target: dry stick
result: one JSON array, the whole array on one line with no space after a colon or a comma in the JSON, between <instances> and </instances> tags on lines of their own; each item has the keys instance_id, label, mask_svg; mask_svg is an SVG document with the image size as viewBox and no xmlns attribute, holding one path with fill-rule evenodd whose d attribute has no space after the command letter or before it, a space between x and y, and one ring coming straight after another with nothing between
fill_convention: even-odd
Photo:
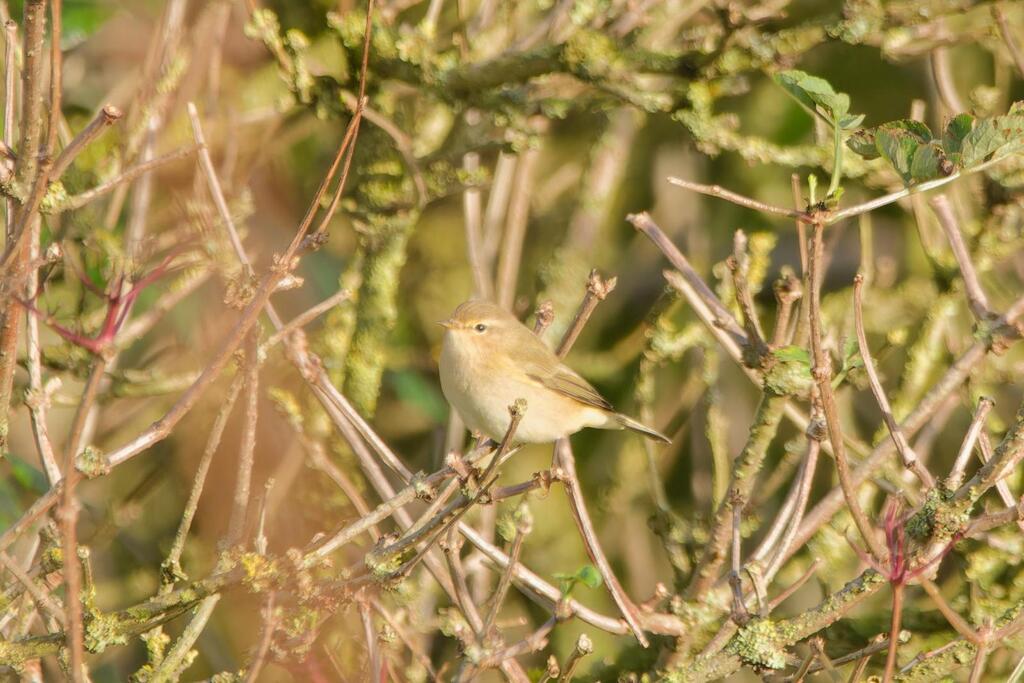
<instances>
[{"instance_id":1,"label":"dry stick","mask_svg":"<svg viewBox=\"0 0 1024 683\"><path fill-rule=\"evenodd\" d=\"M922 576L919 580L921 586L933 601L948 623L967 640L978 645L980 636L948 603L942 595L940 590L934 582Z\"/></svg>"},{"instance_id":2,"label":"dry stick","mask_svg":"<svg viewBox=\"0 0 1024 683\"><path fill-rule=\"evenodd\" d=\"M1019 73L1024 77L1024 56L1012 35L1003 8L1002 3L995 3L991 9L992 15L996 22L1000 34L1009 51L1013 61Z\"/></svg>"},{"instance_id":3,"label":"dry stick","mask_svg":"<svg viewBox=\"0 0 1024 683\"><path fill-rule=\"evenodd\" d=\"M789 330L794 304L802 298L802 288L798 279L787 273L784 278L777 280L773 288L777 303L777 310L776 321L770 345L774 348L779 348L786 345L789 338Z\"/></svg>"},{"instance_id":4,"label":"dry stick","mask_svg":"<svg viewBox=\"0 0 1024 683\"><path fill-rule=\"evenodd\" d=\"M81 131L72 140L62 151L55 161L51 170L51 178L55 180L60 179L76 158L88 145L102 134L105 130L123 117L123 112L116 106L109 104L104 106L96 117Z\"/></svg>"},{"instance_id":5,"label":"dry stick","mask_svg":"<svg viewBox=\"0 0 1024 683\"><path fill-rule=\"evenodd\" d=\"M997 492L1005 504L1010 508L1017 508L1019 503L1015 498L1009 487L1009 485L1005 479L1000 479L996 485ZM980 445L978 453L980 459L983 465L988 463L992 458L993 455L991 443L986 433L982 430L979 435L978 441ZM1018 519L1017 522L1019 528L1024 532L1024 519Z\"/></svg>"},{"instance_id":6,"label":"dry stick","mask_svg":"<svg viewBox=\"0 0 1024 683\"><path fill-rule=\"evenodd\" d=\"M926 489L934 488L935 483L934 478L920 461L907 440L896 420L877 373L867 340L863 317L863 292L864 276L858 273L854 280L854 307L856 334L860 353L874 398L878 404L891 437L905 467L915 475Z\"/></svg>"},{"instance_id":7,"label":"dry stick","mask_svg":"<svg viewBox=\"0 0 1024 683\"><path fill-rule=\"evenodd\" d=\"M696 272L682 253L653 220L647 212L637 214L627 215L626 220L649 238L668 259L688 285L699 297L711 314L705 322L713 333L717 330L731 334L732 347L738 349L737 344L746 344L746 336L731 314ZM729 351L729 345L725 346Z\"/></svg>"},{"instance_id":8,"label":"dry stick","mask_svg":"<svg viewBox=\"0 0 1024 683\"><path fill-rule=\"evenodd\" d=\"M578 638L573 651L568 660L559 679L560 683L567 683L571 681L574 675L576 669L583 657L587 656L593 652L593 645L589 637L585 634L581 634Z\"/></svg>"},{"instance_id":9,"label":"dry stick","mask_svg":"<svg viewBox=\"0 0 1024 683\"><path fill-rule=\"evenodd\" d=\"M376 599L372 597L368 599L370 604L381 616L389 626L395 632L432 679L435 681L440 681L438 674L433 665L429 656L425 653L417 642L407 633L405 629L391 613Z\"/></svg>"},{"instance_id":10,"label":"dry stick","mask_svg":"<svg viewBox=\"0 0 1024 683\"><path fill-rule=\"evenodd\" d=\"M483 252L488 271L493 270L493 263L496 256L501 239L502 232L501 227L508 205L516 173L517 157L502 151L498 157L496 163L482 225Z\"/></svg>"},{"instance_id":11,"label":"dry stick","mask_svg":"<svg viewBox=\"0 0 1024 683\"><path fill-rule=\"evenodd\" d=\"M478 298L489 299L493 296L491 276L488 270L483 250L482 237L482 209L481 190L477 187L467 187L463 193L463 208L468 259L473 275L475 294ZM479 153L470 153L463 156L463 170L471 176L479 172ZM466 114L467 123L475 123L479 118L479 114L473 110Z\"/></svg>"},{"instance_id":12,"label":"dry stick","mask_svg":"<svg viewBox=\"0 0 1024 683\"><path fill-rule=\"evenodd\" d=\"M251 277L253 270L252 265L242 246L241 241L228 207L216 172L213 165L208 146L205 139L196 107L193 102L187 102L187 110L198 152L199 160L204 172L212 196L219 213L227 228L227 232L233 248L243 266L246 276Z\"/></svg>"},{"instance_id":13,"label":"dry stick","mask_svg":"<svg viewBox=\"0 0 1024 683\"><path fill-rule=\"evenodd\" d=\"M975 318L980 322L987 322L993 314L968 250L958 226L952 207L946 195L941 193L932 197L929 202L950 244L963 278L965 291L969 307Z\"/></svg>"},{"instance_id":14,"label":"dry stick","mask_svg":"<svg viewBox=\"0 0 1024 683\"><path fill-rule=\"evenodd\" d=\"M758 561L762 561L774 552L774 556L765 569L765 578L770 581L781 567L783 563L782 559L787 553L802 519L810 495L820 450L820 442L815 439L809 439L807 453L802 463L798 478L786 499L787 505L792 497L792 512L785 516L780 514L772 528L752 557Z\"/></svg>"},{"instance_id":15,"label":"dry stick","mask_svg":"<svg viewBox=\"0 0 1024 683\"><path fill-rule=\"evenodd\" d=\"M271 591L267 596L263 610L261 634L258 646L252 662L248 665L244 683L255 683L266 661L276 623L274 612L275 593Z\"/></svg>"},{"instance_id":16,"label":"dry stick","mask_svg":"<svg viewBox=\"0 0 1024 683\"><path fill-rule=\"evenodd\" d=\"M50 402L50 394L43 382L41 362L41 347L38 316L26 308L26 347L29 388L25 401L29 409L33 436L49 487L53 487L61 479L61 472L49 434L47 415ZM39 282L38 271L33 268L29 272L25 290L26 301L34 301L37 295ZM29 239L30 260L34 262L39 256L39 240L40 222L34 221L31 227L32 234Z\"/></svg>"},{"instance_id":17,"label":"dry stick","mask_svg":"<svg viewBox=\"0 0 1024 683\"><path fill-rule=\"evenodd\" d=\"M733 603L731 613L732 621L741 627L750 620L750 615L745 605L741 578L740 573L742 568L741 545L742 500L734 500L732 507L732 536L731 553L732 567L729 577L729 583L733 591Z\"/></svg>"},{"instance_id":18,"label":"dry stick","mask_svg":"<svg viewBox=\"0 0 1024 683\"><path fill-rule=\"evenodd\" d=\"M509 551L509 564L501 574L497 587L491 599L491 606L484 619L481 631L481 638L486 640L495 622L512 580L512 569L518 563L523 543L528 532L520 528L518 524Z\"/></svg>"},{"instance_id":19,"label":"dry stick","mask_svg":"<svg viewBox=\"0 0 1024 683\"><path fill-rule=\"evenodd\" d=\"M941 99L949 114L953 115L965 111L964 105L960 99L955 85L950 62L948 48L940 44L930 52L930 64L933 78Z\"/></svg>"},{"instance_id":20,"label":"dry stick","mask_svg":"<svg viewBox=\"0 0 1024 683\"><path fill-rule=\"evenodd\" d=\"M16 58L17 24L12 20L8 20L5 25L5 56L4 67L5 71L4 108L3 120L4 124L3 141L8 150L13 149L14 139L14 111L17 98L15 88L17 69ZM5 243L13 238L15 206L13 197L8 196L5 200ZM7 175L5 166L5 176Z\"/></svg>"},{"instance_id":21,"label":"dry stick","mask_svg":"<svg viewBox=\"0 0 1024 683\"><path fill-rule=\"evenodd\" d=\"M788 217L807 223L812 223L814 219L812 215L800 210L790 209L762 202L739 194L726 189L718 185L707 185L693 182L676 177L668 177L668 183L706 195L721 198L744 207L767 213Z\"/></svg>"},{"instance_id":22,"label":"dry stick","mask_svg":"<svg viewBox=\"0 0 1024 683\"><path fill-rule=\"evenodd\" d=\"M601 277L597 270L593 269L589 274L586 286L586 292L572 322L564 334L556 350L556 355L563 360L575 342L598 304L606 298L615 288L617 281L616 276L605 280Z\"/></svg>"},{"instance_id":23,"label":"dry stick","mask_svg":"<svg viewBox=\"0 0 1024 683\"><path fill-rule=\"evenodd\" d=\"M267 339L263 346L267 348L274 346L290 333L309 324L321 315L351 298L352 292L343 289L294 317L271 335Z\"/></svg>"},{"instance_id":24,"label":"dry stick","mask_svg":"<svg viewBox=\"0 0 1024 683\"><path fill-rule=\"evenodd\" d=\"M167 681L176 681L180 679L180 671L184 664L192 647L201 635L213 613L221 597L219 592L204 598L194 610L192 618L177 639L172 647L168 649L159 665L148 678L149 683L163 683Z\"/></svg>"},{"instance_id":25,"label":"dry stick","mask_svg":"<svg viewBox=\"0 0 1024 683\"><path fill-rule=\"evenodd\" d=\"M834 392L831 383L832 376L831 361L824 348L820 305L821 287L821 267L823 255L822 235L824 226L820 222L813 225L812 247L809 256L808 285L810 289L809 309L810 325L810 337L813 361L812 374L817 385L840 482L851 516L873 557L880 563L886 559L885 548L876 537L873 528L860 505L855 486L850 475Z\"/></svg>"},{"instance_id":26,"label":"dry stick","mask_svg":"<svg viewBox=\"0 0 1024 683\"><path fill-rule=\"evenodd\" d=\"M512 190L509 202L508 214L496 276L496 299L498 304L507 309L511 309L515 296L516 284L529 217L529 210L534 180L534 169L540 152L535 149L528 149L521 154L515 169Z\"/></svg>"},{"instance_id":27,"label":"dry stick","mask_svg":"<svg viewBox=\"0 0 1024 683\"><path fill-rule=\"evenodd\" d=\"M210 430L205 447L199 462L187 502L172 547L162 565L168 592L173 586L173 579L181 573L180 560L195 515L212 459L218 448L234 405L241 391L245 377L240 375L235 378L222 402L221 407Z\"/></svg>"},{"instance_id":28,"label":"dry stick","mask_svg":"<svg viewBox=\"0 0 1024 683\"><path fill-rule=\"evenodd\" d=\"M970 674L969 683L981 683L990 644L987 639L977 646L977 650Z\"/></svg>"},{"instance_id":29,"label":"dry stick","mask_svg":"<svg viewBox=\"0 0 1024 683\"><path fill-rule=\"evenodd\" d=\"M748 344L759 357L768 351L762 327L758 317L748 282L749 262L749 256L747 252L747 237L741 230L737 230L734 236L734 252L726 261L728 267L732 274L735 290L736 299L741 311Z\"/></svg>"},{"instance_id":30,"label":"dry stick","mask_svg":"<svg viewBox=\"0 0 1024 683\"><path fill-rule=\"evenodd\" d=\"M535 323L533 329L533 333L540 338L554 320L554 308L553 303L549 300L544 300L537 308L535 312Z\"/></svg>"},{"instance_id":31,"label":"dry stick","mask_svg":"<svg viewBox=\"0 0 1024 683\"><path fill-rule=\"evenodd\" d=\"M66 627L66 616L63 609L48 592L41 589L32 578L13 560L4 552L0 552L0 564L23 586L35 603L62 626Z\"/></svg>"},{"instance_id":32,"label":"dry stick","mask_svg":"<svg viewBox=\"0 0 1024 683\"><path fill-rule=\"evenodd\" d=\"M553 462L564 471L563 481L576 525L582 537L588 554L595 563L613 599L638 641L646 648L649 644L639 620L637 608L622 587L614 573L601 546L586 506L575 465L575 460L569 440L564 438L555 441ZM589 275L585 295L570 326L566 331L556 351L559 359L566 356L598 304L614 289L617 279L613 277L607 280L602 279L595 268Z\"/></svg>"},{"instance_id":33,"label":"dry stick","mask_svg":"<svg viewBox=\"0 0 1024 683\"><path fill-rule=\"evenodd\" d=\"M193 145L176 150L155 158L149 161L140 163L124 171L115 177L79 194L69 197L54 208L54 212L61 212L75 210L83 207L123 185L155 169L187 157L198 149Z\"/></svg>"},{"instance_id":34,"label":"dry stick","mask_svg":"<svg viewBox=\"0 0 1024 683\"><path fill-rule=\"evenodd\" d=\"M945 482L945 489L950 490L957 490L961 484L968 461L984 429L986 417L994 405L994 401L989 397L981 396L974 413L968 430L965 436L953 466ZM1012 505L1012 500L1008 504Z\"/></svg>"},{"instance_id":35,"label":"dry stick","mask_svg":"<svg viewBox=\"0 0 1024 683\"><path fill-rule=\"evenodd\" d=\"M254 460L258 414L259 383L258 336L259 325L255 325L250 332L245 347L244 385L245 405L245 422L242 435L238 465L238 477L234 494L233 507L224 544L226 548L237 544L242 540L249 506L252 472Z\"/></svg>"},{"instance_id":36,"label":"dry stick","mask_svg":"<svg viewBox=\"0 0 1024 683\"><path fill-rule=\"evenodd\" d=\"M64 560L63 573L65 588L66 631L65 636L70 655L70 674L73 681L80 683L87 678L84 659L84 636L81 595L81 567L78 553L77 534L78 504L75 498L75 487L81 477L75 463L81 437L87 417L94 402L107 364L105 356L96 356L88 379L74 417L66 446L61 508L59 514L61 525L62 551Z\"/></svg>"}]
</instances>

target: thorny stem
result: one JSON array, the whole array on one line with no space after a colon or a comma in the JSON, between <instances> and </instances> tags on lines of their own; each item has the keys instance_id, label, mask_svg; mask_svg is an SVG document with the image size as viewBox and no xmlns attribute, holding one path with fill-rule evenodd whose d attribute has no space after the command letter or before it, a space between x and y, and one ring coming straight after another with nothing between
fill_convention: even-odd
<instances>
[{"instance_id":1,"label":"thorny stem","mask_svg":"<svg viewBox=\"0 0 1024 683\"><path fill-rule=\"evenodd\" d=\"M854 307L856 332L859 350L868 377L871 390L878 404L891 437L905 467L913 473L927 489L934 487L935 481L927 469L920 461L897 423L875 367L867 340L863 317L863 291L864 277L859 273L854 279Z\"/></svg>"}]
</instances>

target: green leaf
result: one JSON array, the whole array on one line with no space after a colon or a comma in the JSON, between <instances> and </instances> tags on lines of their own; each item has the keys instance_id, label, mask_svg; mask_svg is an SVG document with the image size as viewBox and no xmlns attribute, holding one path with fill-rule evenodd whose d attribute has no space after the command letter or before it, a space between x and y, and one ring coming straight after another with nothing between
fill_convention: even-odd
<instances>
[{"instance_id":1,"label":"green leaf","mask_svg":"<svg viewBox=\"0 0 1024 683\"><path fill-rule=\"evenodd\" d=\"M576 576L579 582L590 588L594 589L599 588L602 584L602 578L597 569L593 566L588 564L580 568L577 572Z\"/></svg>"},{"instance_id":2,"label":"green leaf","mask_svg":"<svg viewBox=\"0 0 1024 683\"><path fill-rule=\"evenodd\" d=\"M862 116L849 115L850 97L844 93L837 93L827 81L799 70L787 70L774 75L773 79L795 99L810 111L822 115L825 120L844 129L855 127L863 120Z\"/></svg>"},{"instance_id":3,"label":"green leaf","mask_svg":"<svg viewBox=\"0 0 1024 683\"><path fill-rule=\"evenodd\" d=\"M922 122L911 119L901 119L883 124L878 128L895 129L903 130L912 135L922 143L930 143L933 139L933 135L929 127Z\"/></svg>"},{"instance_id":4,"label":"green leaf","mask_svg":"<svg viewBox=\"0 0 1024 683\"><path fill-rule=\"evenodd\" d=\"M886 159L889 163L905 181L909 182L912 178L911 168L915 154L922 144L921 140L914 134L899 126L891 127L887 125L876 129L875 136L876 148L881 156Z\"/></svg>"},{"instance_id":5,"label":"green leaf","mask_svg":"<svg viewBox=\"0 0 1024 683\"><path fill-rule=\"evenodd\" d=\"M866 116L863 114L855 115L853 114L848 114L841 117L839 123L840 128L844 130L853 130L858 129Z\"/></svg>"},{"instance_id":6,"label":"green leaf","mask_svg":"<svg viewBox=\"0 0 1024 683\"><path fill-rule=\"evenodd\" d=\"M964 167L970 167L983 162L1005 144L1006 140L999 128L995 119L984 119L977 122L976 126L963 138L961 149L961 162Z\"/></svg>"},{"instance_id":7,"label":"green leaf","mask_svg":"<svg viewBox=\"0 0 1024 683\"><path fill-rule=\"evenodd\" d=\"M947 155L960 154L964 139L972 130L974 123L974 117L966 113L962 113L952 118L948 123L943 134L943 148Z\"/></svg>"},{"instance_id":8,"label":"green leaf","mask_svg":"<svg viewBox=\"0 0 1024 683\"><path fill-rule=\"evenodd\" d=\"M793 345L789 345L773 350L772 353L778 360L785 361L791 361L800 362L810 366L810 356L808 350L804 347Z\"/></svg>"},{"instance_id":9,"label":"green leaf","mask_svg":"<svg viewBox=\"0 0 1024 683\"><path fill-rule=\"evenodd\" d=\"M925 181L944 176L949 174L943 169L950 169L942 148L936 143L921 145L915 152L911 163L910 174L915 182Z\"/></svg>"},{"instance_id":10,"label":"green leaf","mask_svg":"<svg viewBox=\"0 0 1024 683\"><path fill-rule=\"evenodd\" d=\"M875 135L873 130L867 129L862 129L855 132L848 137L846 141L847 147L862 157L866 160L871 160L879 157L879 153L875 144Z\"/></svg>"}]
</instances>

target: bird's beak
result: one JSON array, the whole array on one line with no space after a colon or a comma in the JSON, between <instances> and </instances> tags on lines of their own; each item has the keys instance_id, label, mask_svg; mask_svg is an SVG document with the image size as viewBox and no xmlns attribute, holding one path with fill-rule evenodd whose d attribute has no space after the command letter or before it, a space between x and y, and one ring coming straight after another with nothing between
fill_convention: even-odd
<instances>
[{"instance_id":1,"label":"bird's beak","mask_svg":"<svg viewBox=\"0 0 1024 683\"><path fill-rule=\"evenodd\" d=\"M450 319L436 322L438 324L447 329L451 329L454 325L454 321Z\"/></svg>"}]
</instances>

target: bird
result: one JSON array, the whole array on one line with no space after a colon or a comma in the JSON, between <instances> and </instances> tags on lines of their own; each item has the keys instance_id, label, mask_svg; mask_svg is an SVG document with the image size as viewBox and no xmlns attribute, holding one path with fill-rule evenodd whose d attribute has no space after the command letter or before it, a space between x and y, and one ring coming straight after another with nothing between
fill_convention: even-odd
<instances>
[{"instance_id":1,"label":"bird","mask_svg":"<svg viewBox=\"0 0 1024 683\"><path fill-rule=\"evenodd\" d=\"M487 300L472 299L459 305L449 319L439 322L445 329L439 363L439 373L443 394L471 431L498 441L503 440L511 421L510 408L518 398L526 401L526 407L514 436L516 443L548 443L575 433L583 428L628 429L665 444L672 443L665 435L617 411L590 383L569 367L534 333L507 310Z\"/></svg>"}]
</instances>

